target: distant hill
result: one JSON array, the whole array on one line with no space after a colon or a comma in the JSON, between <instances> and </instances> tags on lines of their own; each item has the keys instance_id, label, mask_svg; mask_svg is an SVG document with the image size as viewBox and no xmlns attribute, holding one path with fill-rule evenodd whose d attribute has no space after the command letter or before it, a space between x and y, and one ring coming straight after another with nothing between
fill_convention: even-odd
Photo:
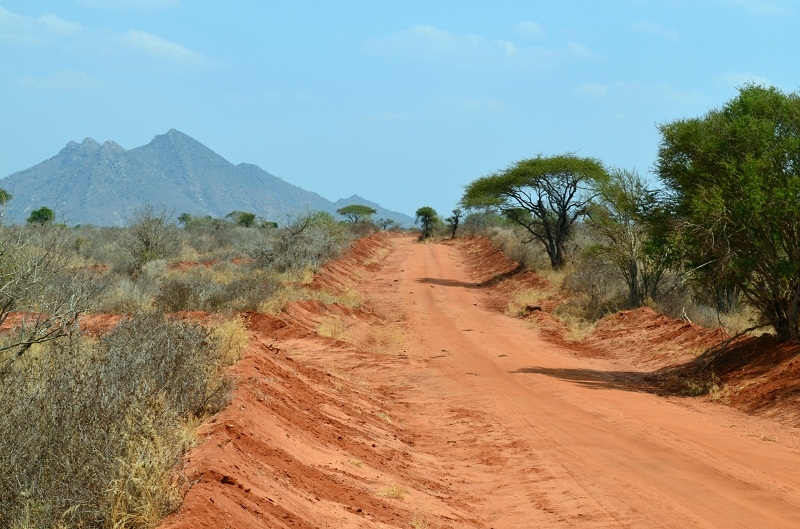
<instances>
[{"instance_id":1,"label":"distant hill","mask_svg":"<svg viewBox=\"0 0 800 529\"><path fill-rule=\"evenodd\" d=\"M234 165L191 137L174 129L157 136L147 145L127 150L110 140L102 144L88 137L81 143L71 141L55 156L30 168L0 179L0 187L13 195L5 217L12 222L23 222L33 210L46 206L70 225L87 224L102 226L120 226L126 224L136 210L148 205L178 215L185 212L195 216L209 215L220 218L233 211L249 211L268 220L283 222L289 217L308 211L326 211L335 215L338 208L354 203L365 204L379 211L375 218L391 218L401 225L410 226L414 219L402 213L390 211L357 196L332 202L317 194L295 186L251 164Z\"/></svg>"}]
</instances>

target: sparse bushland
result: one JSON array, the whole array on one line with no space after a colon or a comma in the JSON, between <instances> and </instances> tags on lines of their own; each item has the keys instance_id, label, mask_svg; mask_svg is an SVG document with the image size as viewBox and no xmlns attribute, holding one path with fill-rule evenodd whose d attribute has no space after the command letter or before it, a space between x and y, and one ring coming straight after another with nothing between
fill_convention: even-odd
<instances>
[{"instance_id":1,"label":"sparse bushland","mask_svg":"<svg viewBox=\"0 0 800 529\"><path fill-rule=\"evenodd\" d=\"M511 315L524 315L530 306L549 306L551 314L561 320L571 332L567 338L577 339L588 332L596 320L621 310L636 308L631 304L630 287L610 254L599 250L602 241L596 230L583 223L575 224L572 236L565 247L569 258L561 269L553 269L548 255L537 247L527 243L526 234L500 217L483 216L469 231L470 236L486 236L510 258L522 264L546 281L544 285L519 292L508 300L507 313ZM645 304L672 318L688 320L709 328L721 326L734 335L752 326L752 311L744 304L727 313L720 313L713 304L706 303L703 293L696 289L692 276L678 268L664 271L656 297L647 299ZM471 218L467 216L465 226L471 225Z\"/></svg>"},{"instance_id":2,"label":"sparse bushland","mask_svg":"<svg viewBox=\"0 0 800 529\"><path fill-rule=\"evenodd\" d=\"M244 332L241 323L227 322L217 330L153 313L133 316L96 341L78 337L38 346L6 372L0 384L0 493L0 526L24 528L53 527L151 527L178 506L180 497L173 470L193 441L193 430L199 420L225 405L231 382L224 370L237 356Z\"/></svg>"},{"instance_id":3,"label":"sparse bushland","mask_svg":"<svg viewBox=\"0 0 800 529\"><path fill-rule=\"evenodd\" d=\"M194 443L192 433L200 420L224 406L232 383L223 370L237 359L249 336L237 318L205 326L165 317L162 313L195 310L226 313L248 310L278 310L287 299L325 298L326 294L306 287L318 266L345 250L357 235L356 230L326 214L307 214L281 228L265 223L247 228L230 222L188 223L184 230L172 225L165 215L146 211L125 228L68 227L61 225L0 226L0 322L3 326L0 340L0 527L153 527L167 513L177 507L183 478L174 473L182 455ZM89 311L128 314L122 323L99 339L80 335L80 316ZM347 292L333 301L354 306L361 301Z\"/></svg>"},{"instance_id":4,"label":"sparse bushland","mask_svg":"<svg viewBox=\"0 0 800 529\"><path fill-rule=\"evenodd\" d=\"M156 213L150 206L135 213L134 218L128 229L123 231L120 241L120 245L128 257L124 262L127 266L126 272L135 277L142 272L142 268L149 262L166 259L176 256L180 248L177 228L165 212Z\"/></svg>"},{"instance_id":5,"label":"sparse bushland","mask_svg":"<svg viewBox=\"0 0 800 529\"><path fill-rule=\"evenodd\" d=\"M33 345L50 341L72 334L76 329L80 314L89 311L101 288L92 281L91 273L85 270L74 269L71 254L75 244L69 229L63 226L36 223L19 226L5 226L0 223L0 322L7 330L0 335L0 375L15 362L24 356Z\"/></svg>"},{"instance_id":6,"label":"sparse bushland","mask_svg":"<svg viewBox=\"0 0 800 529\"><path fill-rule=\"evenodd\" d=\"M338 222L329 214L322 212L304 214L285 226L276 229L260 232L259 236L253 240L248 250L250 255L256 262L258 266L280 272L292 271L297 272L307 268L315 269L328 260L336 257L344 251L355 238L351 231L343 224Z\"/></svg>"}]
</instances>

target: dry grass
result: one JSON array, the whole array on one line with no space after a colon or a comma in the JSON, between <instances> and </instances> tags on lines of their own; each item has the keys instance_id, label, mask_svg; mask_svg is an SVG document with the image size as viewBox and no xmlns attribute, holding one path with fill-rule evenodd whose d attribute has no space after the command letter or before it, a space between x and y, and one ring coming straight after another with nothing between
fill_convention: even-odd
<instances>
[{"instance_id":1,"label":"dry grass","mask_svg":"<svg viewBox=\"0 0 800 529\"><path fill-rule=\"evenodd\" d=\"M0 482L0 526L25 528L46 527L105 527L138 528L151 527L179 505L180 494L173 484L173 470L185 451L194 443L191 433L199 419L225 406L231 382L224 373L239 344L231 322L220 327L218 336L229 336L227 343L220 343L215 332L195 323L172 321L153 314L140 316L123 323L97 341L75 339L39 348L23 358L4 377L0 388Z\"/></svg>"},{"instance_id":2,"label":"dry grass","mask_svg":"<svg viewBox=\"0 0 800 529\"><path fill-rule=\"evenodd\" d=\"M406 489L399 485L393 484L378 491L378 495L383 497L397 499L402 499L408 492Z\"/></svg>"},{"instance_id":3,"label":"dry grass","mask_svg":"<svg viewBox=\"0 0 800 529\"><path fill-rule=\"evenodd\" d=\"M429 529L430 525L425 517L419 513L415 513L414 517L412 519L408 524L414 529Z\"/></svg>"},{"instance_id":4,"label":"dry grass","mask_svg":"<svg viewBox=\"0 0 800 529\"><path fill-rule=\"evenodd\" d=\"M347 326L340 316L328 316L321 322L317 328L317 334L324 337L336 340L344 340L346 334Z\"/></svg>"},{"instance_id":5,"label":"dry grass","mask_svg":"<svg viewBox=\"0 0 800 529\"><path fill-rule=\"evenodd\" d=\"M527 288L514 292L510 300L506 306L505 314L509 316L516 317L522 316L528 313L528 307L541 307L542 304L558 293L560 289L557 285L550 283L546 287L538 288Z\"/></svg>"},{"instance_id":6,"label":"dry grass","mask_svg":"<svg viewBox=\"0 0 800 529\"><path fill-rule=\"evenodd\" d=\"M360 295L357 290L351 288L340 294L334 294L327 290L323 290L307 289L303 291L306 297L303 299L314 299L326 305L336 304L350 308L357 308L361 307L362 303Z\"/></svg>"}]
</instances>

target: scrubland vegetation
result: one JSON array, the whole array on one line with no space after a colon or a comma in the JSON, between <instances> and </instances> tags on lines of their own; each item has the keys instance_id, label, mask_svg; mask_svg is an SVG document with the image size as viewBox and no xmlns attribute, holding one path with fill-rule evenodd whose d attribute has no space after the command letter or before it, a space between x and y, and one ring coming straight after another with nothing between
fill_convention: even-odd
<instances>
[{"instance_id":1,"label":"scrubland vegetation","mask_svg":"<svg viewBox=\"0 0 800 529\"><path fill-rule=\"evenodd\" d=\"M370 223L343 223L324 213L305 214L282 227L272 224L246 226L232 220L196 219L181 229L164 214L148 209L139 212L126 228L67 227L49 222L31 222L22 226L0 225L0 319L3 329L0 340L0 527L151 527L177 507L185 481L177 471L183 455L194 443L193 433L200 421L225 406L232 383L225 368L237 360L247 341L246 330L236 314L242 311L278 311L287 300L317 295L303 288L319 265L343 251L355 237L376 228ZM99 335L82 326L90 314L112 314L123 319L109 331ZM186 310L217 313L202 325L180 315Z\"/></svg>"},{"instance_id":2,"label":"scrubland vegetation","mask_svg":"<svg viewBox=\"0 0 800 529\"><path fill-rule=\"evenodd\" d=\"M139 211L126 228L68 227L53 223L53 215L37 215L23 226L0 225L0 527L151 527L176 507L183 482L176 468L192 442L195 425L225 405L232 382L225 374L248 340L238 312L277 312L289 301L322 295L306 287L317 267L340 254L353 239L392 225L391 221L371 221L374 209L351 205L339 211L345 222L325 213L307 213L280 227L246 212L232 212L225 220L181 214L176 225L166 214L149 209ZM525 159L467 185L460 205L444 220L428 205L416 211L422 239L487 235L509 256L548 280L508 301L510 312L547 303L577 336L605 314L643 306L709 327L723 325L730 334L767 325L783 340L800 339L800 98L771 89L749 86L723 108L701 118L663 124L656 183L631 170L605 168L600 161L571 154ZM121 314L121 324L98 336L83 326L87 314ZM193 323L189 311L216 313L209 323ZM332 319L320 326L320 332L332 336L342 332ZM0 207L13 198L0 189Z\"/></svg>"},{"instance_id":3,"label":"scrubland vegetation","mask_svg":"<svg viewBox=\"0 0 800 529\"><path fill-rule=\"evenodd\" d=\"M528 247L515 242L526 241L548 256L551 276L577 299L574 309L588 321L619 309L651 305L665 313L710 326L720 324L733 331L745 330L752 315L756 323L749 330L769 326L780 340L800 340L800 95L749 84L741 88L738 97L701 117L659 125L662 137L653 182L633 170L606 168L599 160L568 154L522 160L467 184L461 204L473 213L463 222L467 230L505 223L505 232L494 233L511 255L537 269L545 269Z\"/></svg>"}]
</instances>

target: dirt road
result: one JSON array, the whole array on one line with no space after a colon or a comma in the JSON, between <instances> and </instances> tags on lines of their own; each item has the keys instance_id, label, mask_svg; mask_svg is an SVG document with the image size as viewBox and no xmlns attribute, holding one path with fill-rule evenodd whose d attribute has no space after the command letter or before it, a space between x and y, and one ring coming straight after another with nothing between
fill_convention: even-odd
<instances>
[{"instance_id":1,"label":"dirt road","mask_svg":"<svg viewBox=\"0 0 800 529\"><path fill-rule=\"evenodd\" d=\"M658 396L626 386L624 373L638 369L623 360L591 359L542 340L537 330L487 307L485 292L467 272L458 247L395 238L386 243L380 262L359 273L352 263L338 269L353 276L367 312L357 315L340 311L349 328L333 349L304 336L278 342L276 327L251 326L264 352L242 363L242 382L237 399L208 432L209 440L193 457L199 483L190 491L183 511L169 526L357 527L606 528L800 528L800 438L799 431L708 402ZM380 355L362 351L345 344L385 344ZM392 329L403 330L402 343L380 338ZM312 306L296 308L294 318L314 318ZM389 482L400 484L397 495L378 490ZM323 316L306 326L314 329Z\"/></svg>"},{"instance_id":2,"label":"dirt road","mask_svg":"<svg viewBox=\"0 0 800 529\"><path fill-rule=\"evenodd\" d=\"M660 527L757 528L800 527L800 455L797 431L761 421L712 404L688 404L634 391L605 382L609 364L576 357L545 342L519 321L482 308L481 294L458 261L454 248L441 245L420 245L400 240L400 248L366 287L380 303L395 304L407 314L407 334L420 354L429 358L430 373L408 398L416 412L403 419L428 442L427 451L446 450L452 457L450 473L461 483L490 527Z\"/></svg>"}]
</instances>

